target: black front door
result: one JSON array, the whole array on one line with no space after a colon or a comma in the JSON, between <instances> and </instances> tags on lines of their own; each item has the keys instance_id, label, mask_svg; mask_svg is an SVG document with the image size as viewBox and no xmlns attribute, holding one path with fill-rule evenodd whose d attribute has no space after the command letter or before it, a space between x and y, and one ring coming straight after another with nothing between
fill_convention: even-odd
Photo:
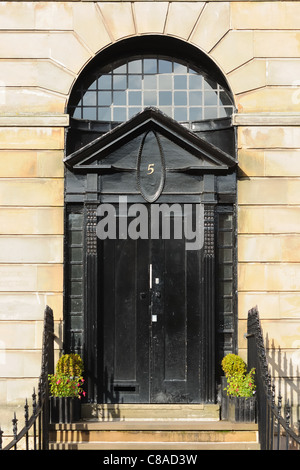
<instances>
[{"instance_id":1,"label":"black front door","mask_svg":"<svg viewBox=\"0 0 300 470\"><path fill-rule=\"evenodd\" d=\"M101 296L102 300L99 312L101 324L99 342L102 347L102 368L100 372L103 402L128 403L180 403L199 402L201 372L199 368L200 329L201 323L201 249L188 250L183 230L181 239L175 234L175 218L179 217L182 224L181 206L177 204L178 212L171 212L164 217L170 228L170 233L165 236L160 233L158 238L138 239L107 239L102 242L100 261ZM151 205L148 205L149 227L151 223Z\"/></svg>"}]
</instances>

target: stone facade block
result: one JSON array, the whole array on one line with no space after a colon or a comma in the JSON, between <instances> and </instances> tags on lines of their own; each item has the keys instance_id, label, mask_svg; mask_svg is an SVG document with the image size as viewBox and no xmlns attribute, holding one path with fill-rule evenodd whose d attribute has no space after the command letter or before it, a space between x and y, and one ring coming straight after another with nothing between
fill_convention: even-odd
<instances>
[{"instance_id":1,"label":"stone facade block","mask_svg":"<svg viewBox=\"0 0 300 470\"><path fill-rule=\"evenodd\" d=\"M280 205L285 204L296 205L300 205L300 186L299 188L300 179L294 178L287 179L281 178L254 178L256 179L251 179L239 181L238 188L238 200L239 204L243 204Z\"/></svg>"},{"instance_id":2,"label":"stone facade block","mask_svg":"<svg viewBox=\"0 0 300 470\"><path fill-rule=\"evenodd\" d=\"M17 178L20 177L24 178L41 177L64 177L63 156L63 151L52 151L44 150L40 151L30 150L26 151L6 150L2 150L0 153L0 178L13 177Z\"/></svg>"},{"instance_id":3,"label":"stone facade block","mask_svg":"<svg viewBox=\"0 0 300 470\"><path fill-rule=\"evenodd\" d=\"M134 5L134 14L137 32L138 34L149 33L163 33L165 24L168 7L168 2L156 2L152 4L148 2L135 2Z\"/></svg>"},{"instance_id":4,"label":"stone facade block","mask_svg":"<svg viewBox=\"0 0 300 470\"><path fill-rule=\"evenodd\" d=\"M246 2L240 2L231 2L231 20L233 29L268 30L297 30L299 26L300 6L299 2L287 1L280 2L276 1Z\"/></svg>"},{"instance_id":5,"label":"stone facade block","mask_svg":"<svg viewBox=\"0 0 300 470\"><path fill-rule=\"evenodd\" d=\"M98 1L98 5L103 16L104 22L110 37L115 40L134 35L135 33L135 28L132 10L132 4L128 2L115 3L111 2L103 3Z\"/></svg>"},{"instance_id":6,"label":"stone facade block","mask_svg":"<svg viewBox=\"0 0 300 470\"><path fill-rule=\"evenodd\" d=\"M300 343L299 339L300 327L300 321L295 319L286 319L276 322L278 323L268 320L262 320L262 327L263 331L268 332L268 337L270 338L270 342L268 345L271 349L278 348L285 350L286 349L299 349ZM294 360L298 356L297 362L293 361L293 365L295 368L300 365L299 356L299 350L298 354L294 354ZM276 354L276 352L275 352L274 357Z\"/></svg>"},{"instance_id":7,"label":"stone facade block","mask_svg":"<svg viewBox=\"0 0 300 470\"><path fill-rule=\"evenodd\" d=\"M230 29L230 2L222 2L218 3L214 2L207 2L202 12L195 28L191 36L190 41L201 49L207 52L211 51L213 48Z\"/></svg>"},{"instance_id":8,"label":"stone facade block","mask_svg":"<svg viewBox=\"0 0 300 470\"><path fill-rule=\"evenodd\" d=\"M277 57L275 58L282 57L286 58L289 57L299 57L300 53L300 32L291 30L291 31L285 30L287 31L271 30L266 31L260 30L253 31L254 49L254 57Z\"/></svg>"},{"instance_id":9,"label":"stone facade block","mask_svg":"<svg viewBox=\"0 0 300 470\"><path fill-rule=\"evenodd\" d=\"M62 292L63 288L63 266L60 264L55 264L51 265L37 265L37 291L46 292Z\"/></svg>"},{"instance_id":10,"label":"stone facade block","mask_svg":"<svg viewBox=\"0 0 300 470\"><path fill-rule=\"evenodd\" d=\"M47 113L64 114L66 102L66 97L49 91L33 87L11 88L7 87L4 83L0 83L0 95L1 111L5 115L34 114L43 114Z\"/></svg>"},{"instance_id":11,"label":"stone facade block","mask_svg":"<svg viewBox=\"0 0 300 470\"><path fill-rule=\"evenodd\" d=\"M37 391L37 387L38 383L36 378L12 378L8 377L5 380L0 378L0 410L2 419L1 422L1 429L3 429L5 433L12 432L11 422L14 412L17 411L17 417L20 421L24 420L24 397L27 397L31 407L31 401L33 390ZM8 423L6 432L3 428L6 423ZM17 410L15 409L17 404Z\"/></svg>"},{"instance_id":12,"label":"stone facade block","mask_svg":"<svg viewBox=\"0 0 300 470\"><path fill-rule=\"evenodd\" d=\"M196 22L203 9L205 2L169 2L169 9L166 22L165 33L169 35L176 36L187 40L190 36L192 32Z\"/></svg>"},{"instance_id":13,"label":"stone facade block","mask_svg":"<svg viewBox=\"0 0 300 470\"><path fill-rule=\"evenodd\" d=\"M300 241L298 235L276 235L270 234L266 235L256 234L251 235L240 235L238 242L238 258L240 262L300 262Z\"/></svg>"},{"instance_id":14,"label":"stone facade block","mask_svg":"<svg viewBox=\"0 0 300 470\"><path fill-rule=\"evenodd\" d=\"M5 321L1 323L1 331L3 335L0 336L4 338L4 342L2 339L2 349L9 350L41 349L42 345L43 322L23 322Z\"/></svg>"},{"instance_id":15,"label":"stone facade block","mask_svg":"<svg viewBox=\"0 0 300 470\"><path fill-rule=\"evenodd\" d=\"M291 177L300 176L300 154L299 150L281 150L277 149L271 150L256 150L242 149L239 153L238 157L239 163L239 167L242 172L241 177L242 175L253 176L266 176Z\"/></svg>"},{"instance_id":16,"label":"stone facade block","mask_svg":"<svg viewBox=\"0 0 300 470\"><path fill-rule=\"evenodd\" d=\"M242 93L236 96L236 106L240 112L251 113L253 112L260 113L292 112L300 112L300 92L298 87L273 87L267 87Z\"/></svg>"},{"instance_id":17,"label":"stone facade block","mask_svg":"<svg viewBox=\"0 0 300 470\"><path fill-rule=\"evenodd\" d=\"M64 183L62 179L29 178L19 179L16 178L12 179L3 179L0 180L0 204L3 206L63 206L63 191Z\"/></svg>"},{"instance_id":18,"label":"stone facade block","mask_svg":"<svg viewBox=\"0 0 300 470\"><path fill-rule=\"evenodd\" d=\"M300 231L300 206L290 206L276 205L272 206L268 205L246 205L244 206L240 205L238 209L238 232L247 234L248 233L267 233L272 234L277 233L298 234Z\"/></svg>"},{"instance_id":19,"label":"stone facade block","mask_svg":"<svg viewBox=\"0 0 300 470\"><path fill-rule=\"evenodd\" d=\"M300 128L291 126L289 127L276 127L258 126L256 127L240 127L238 131L238 143L239 147L248 148L258 148L256 149L267 148L269 149L274 148L295 149L300 148Z\"/></svg>"},{"instance_id":20,"label":"stone facade block","mask_svg":"<svg viewBox=\"0 0 300 470\"><path fill-rule=\"evenodd\" d=\"M261 319L270 319L276 322L278 320L276 319L293 318L299 319L300 301L298 293L282 292L272 292L272 296L267 292L240 292L238 297L239 313L239 318L247 319L248 311L253 307L259 304L260 316Z\"/></svg>"},{"instance_id":21,"label":"stone facade block","mask_svg":"<svg viewBox=\"0 0 300 470\"><path fill-rule=\"evenodd\" d=\"M34 29L35 25L35 8L32 8L32 4L27 2L22 2L18 3L12 2L9 3L5 2L1 2L0 7L0 29L3 30L26 29Z\"/></svg>"},{"instance_id":22,"label":"stone facade block","mask_svg":"<svg viewBox=\"0 0 300 470\"><path fill-rule=\"evenodd\" d=\"M81 2L77 2L72 5L74 30L78 36L89 49L94 52L97 52L111 42L111 39L104 24L102 16L96 3L92 2L85 3Z\"/></svg>"},{"instance_id":23,"label":"stone facade block","mask_svg":"<svg viewBox=\"0 0 300 470\"><path fill-rule=\"evenodd\" d=\"M250 60L254 58L253 45L253 31L234 31L230 30L217 44L215 48L211 51L211 55L222 68L225 73L228 73Z\"/></svg>"},{"instance_id":24,"label":"stone facade block","mask_svg":"<svg viewBox=\"0 0 300 470\"><path fill-rule=\"evenodd\" d=\"M296 58L291 59L287 58L282 59L272 59L267 61L267 69L268 71L266 79L266 84L269 85L285 86L288 85L300 85L300 78L299 80L300 73L300 59Z\"/></svg>"},{"instance_id":25,"label":"stone facade block","mask_svg":"<svg viewBox=\"0 0 300 470\"><path fill-rule=\"evenodd\" d=\"M63 263L63 236L50 236L46 235L34 236L14 236L11 235L7 236L0 236L0 263Z\"/></svg>"},{"instance_id":26,"label":"stone facade block","mask_svg":"<svg viewBox=\"0 0 300 470\"><path fill-rule=\"evenodd\" d=\"M29 265L7 264L0 264L0 292L19 292L22 285L22 292L62 292L63 284L63 270L62 266L58 264L48 265Z\"/></svg>"},{"instance_id":27,"label":"stone facade block","mask_svg":"<svg viewBox=\"0 0 300 470\"><path fill-rule=\"evenodd\" d=\"M41 234L58 234L62 235L64 230L63 225L63 207L2 207L0 209L0 234L22 235ZM0 187L1 185L1 179L0 181Z\"/></svg>"},{"instance_id":28,"label":"stone facade block","mask_svg":"<svg viewBox=\"0 0 300 470\"><path fill-rule=\"evenodd\" d=\"M61 68L60 73L62 77L64 71L66 75L71 72L78 72L82 67L91 57L91 53L86 45L75 35L73 31L61 31L54 29L50 35L48 31L40 31L34 30L26 32L22 31L0 32L1 43L7 46L0 46L0 57L10 59L41 59L37 67L42 67L42 59L48 59L54 62L56 66Z\"/></svg>"},{"instance_id":29,"label":"stone facade block","mask_svg":"<svg viewBox=\"0 0 300 470\"><path fill-rule=\"evenodd\" d=\"M260 150L247 149L241 148L238 153L239 170L241 177L258 176L265 176L265 155L264 151Z\"/></svg>"},{"instance_id":30,"label":"stone facade block","mask_svg":"<svg viewBox=\"0 0 300 470\"><path fill-rule=\"evenodd\" d=\"M40 128L36 127L32 128L19 127L21 128L9 127L2 128L0 130L0 149L8 150L11 149L36 149L55 150L64 148L64 128Z\"/></svg>"},{"instance_id":31,"label":"stone facade block","mask_svg":"<svg viewBox=\"0 0 300 470\"><path fill-rule=\"evenodd\" d=\"M72 5L68 2L38 2L32 5L35 13L35 29L40 30L73 30L73 14Z\"/></svg>"},{"instance_id":32,"label":"stone facade block","mask_svg":"<svg viewBox=\"0 0 300 470\"><path fill-rule=\"evenodd\" d=\"M55 31L49 36L49 40L48 47L50 47L51 55L54 61L76 74L80 71L85 64L89 61L91 57L91 53L86 45L81 42L77 36L73 32ZM64 45L62 48L62 44Z\"/></svg>"},{"instance_id":33,"label":"stone facade block","mask_svg":"<svg viewBox=\"0 0 300 470\"><path fill-rule=\"evenodd\" d=\"M300 263L239 263L238 269L239 291L244 291L248 292L253 291L268 291L271 296L271 292L286 291L296 292L300 290Z\"/></svg>"},{"instance_id":34,"label":"stone facade block","mask_svg":"<svg viewBox=\"0 0 300 470\"><path fill-rule=\"evenodd\" d=\"M73 74L64 69L59 65L47 60L23 60L25 61L7 60L4 59L0 60L1 74L1 80L6 84L12 87L34 86L40 88L64 94L68 94L71 86L75 78Z\"/></svg>"},{"instance_id":35,"label":"stone facade block","mask_svg":"<svg viewBox=\"0 0 300 470\"><path fill-rule=\"evenodd\" d=\"M230 73L228 77L230 85L233 91L237 94L256 89L264 87L266 85L267 65L265 59L254 59Z\"/></svg>"},{"instance_id":36,"label":"stone facade block","mask_svg":"<svg viewBox=\"0 0 300 470\"><path fill-rule=\"evenodd\" d=\"M295 151L291 150L273 150L275 151L265 150L265 176L274 176L291 177L300 176L300 151L298 150Z\"/></svg>"},{"instance_id":37,"label":"stone facade block","mask_svg":"<svg viewBox=\"0 0 300 470\"><path fill-rule=\"evenodd\" d=\"M2 377L11 378L16 378L20 377L33 378L39 377L41 368L41 351L25 351L24 349L20 355L20 351L14 350L5 350L1 352L2 357L1 362L1 373ZM19 395L23 397L22 402L24 403L26 396L24 396L24 390L23 393ZM18 385L20 386L20 382Z\"/></svg>"},{"instance_id":38,"label":"stone facade block","mask_svg":"<svg viewBox=\"0 0 300 470\"><path fill-rule=\"evenodd\" d=\"M54 318L56 322L62 321L63 305L63 295L59 293L30 293L17 292L13 293L0 293L0 319L8 321L43 321L44 317L44 311L47 305L50 305L53 310Z\"/></svg>"}]
</instances>

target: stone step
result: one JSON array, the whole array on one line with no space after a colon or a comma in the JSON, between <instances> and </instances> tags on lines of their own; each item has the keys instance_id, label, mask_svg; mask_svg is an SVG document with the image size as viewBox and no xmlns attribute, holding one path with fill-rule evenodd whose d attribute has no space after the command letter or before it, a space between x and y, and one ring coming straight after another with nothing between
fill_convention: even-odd
<instances>
[{"instance_id":1,"label":"stone step","mask_svg":"<svg viewBox=\"0 0 300 470\"><path fill-rule=\"evenodd\" d=\"M220 418L220 406L213 404L83 404L81 408L82 418L86 420L90 419L103 421L122 420L145 420L147 419L172 420L176 419L189 420L197 419L196 420L218 421Z\"/></svg>"},{"instance_id":2,"label":"stone step","mask_svg":"<svg viewBox=\"0 0 300 470\"><path fill-rule=\"evenodd\" d=\"M223 421L179 420L166 420L148 420L100 421L84 421L77 423L52 425L50 449L76 449L81 450L106 449L128 449L145 450L149 449L156 450L162 449L177 450L184 449L188 450L207 449L237 449L241 450L259 449L257 437L257 425L253 424L232 423Z\"/></svg>"},{"instance_id":3,"label":"stone step","mask_svg":"<svg viewBox=\"0 0 300 470\"><path fill-rule=\"evenodd\" d=\"M201 450L260 450L259 444L254 442L192 442L194 443L188 442L185 443L181 442L151 442L111 442L110 443L104 442L92 442L84 443L80 442L72 443L50 443L50 450L110 450L108 451L117 450L141 450L156 451L160 450L169 451L178 451L182 452L190 450L196 451Z\"/></svg>"}]
</instances>

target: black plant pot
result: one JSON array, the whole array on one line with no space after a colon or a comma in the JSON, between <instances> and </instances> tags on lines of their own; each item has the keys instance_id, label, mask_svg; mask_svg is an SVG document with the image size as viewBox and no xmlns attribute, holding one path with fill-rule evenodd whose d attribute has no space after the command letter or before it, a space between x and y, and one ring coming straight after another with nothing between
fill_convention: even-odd
<instances>
[{"instance_id":1,"label":"black plant pot","mask_svg":"<svg viewBox=\"0 0 300 470\"><path fill-rule=\"evenodd\" d=\"M252 423L256 422L256 415L257 417L256 408L256 397L234 397L228 396L226 390L224 390L227 386L227 378L223 376L221 379L221 420L228 420L232 422L245 422Z\"/></svg>"},{"instance_id":2,"label":"black plant pot","mask_svg":"<svg viewBox=\"0 0 300 470\"><path fill-rule=\"evenodd\" d=\"M50 423L70 423L75 422L79 420L81 416L81 402L79 398L73 397L50 397Z\"/></svg>"},{"instance_id":3,"label":"black plant pot","mask_svg":"<svg viewBox=\"0 0 300 470\"><path fill-rule=\"evenodd\" d=\"M221 420L229 420L228 409L229 398L225 389L227 386L227 378L224 376L222 376L221 379Z\"/></svg>"},{"instance_id":4,"label":"black plant pot","mask_svg":"<svg viewBox=\"0 0 300 470\"><path fill-rule=\"evenodd\" d=\"M237 422L252 423L256 422L256 397L229 397L228 404L228 417L229 421L233 422Z\"/></svg>"}]
</instances>

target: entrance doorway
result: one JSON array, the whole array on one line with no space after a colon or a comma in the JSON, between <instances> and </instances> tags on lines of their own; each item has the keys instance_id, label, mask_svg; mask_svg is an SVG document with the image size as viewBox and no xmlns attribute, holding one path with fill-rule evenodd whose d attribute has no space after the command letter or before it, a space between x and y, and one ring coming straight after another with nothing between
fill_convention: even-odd
<instances>
[{"instance_id":1,"label":"entrance doorway","mask_svg":"<svg viewBox=\"0 0 300 470\"><path fill-rule=\"evenodd\" d=\"M91 62L78 79L69 101L70 127L67 134L67 151L65 159L66 242L65 279L65 349L79 352L84 358L88 401L102 403L215 403L218 383L218 365L224 354L236 351L235 261L236 185L235 132L232 124L233 100L225 79L212 61L194 47L172 38L150 37L122 41L108 48ZM165 220L175 226L188 206L195 215L199 209L201 216L196 224L201 243L191 249L186 249L191 240L185 229L181 238L171 230L170 236L124 237L98 237L99 209L108 203L114 210L116 225L123 224L118 208L119 198L127 198L128 208L140 203L147 212L148 227L153 225L153 210L163 204L178 209L165 215ZM134 215L127 213L126 230L138 225Z\"/></svg>"}]
</instances>

